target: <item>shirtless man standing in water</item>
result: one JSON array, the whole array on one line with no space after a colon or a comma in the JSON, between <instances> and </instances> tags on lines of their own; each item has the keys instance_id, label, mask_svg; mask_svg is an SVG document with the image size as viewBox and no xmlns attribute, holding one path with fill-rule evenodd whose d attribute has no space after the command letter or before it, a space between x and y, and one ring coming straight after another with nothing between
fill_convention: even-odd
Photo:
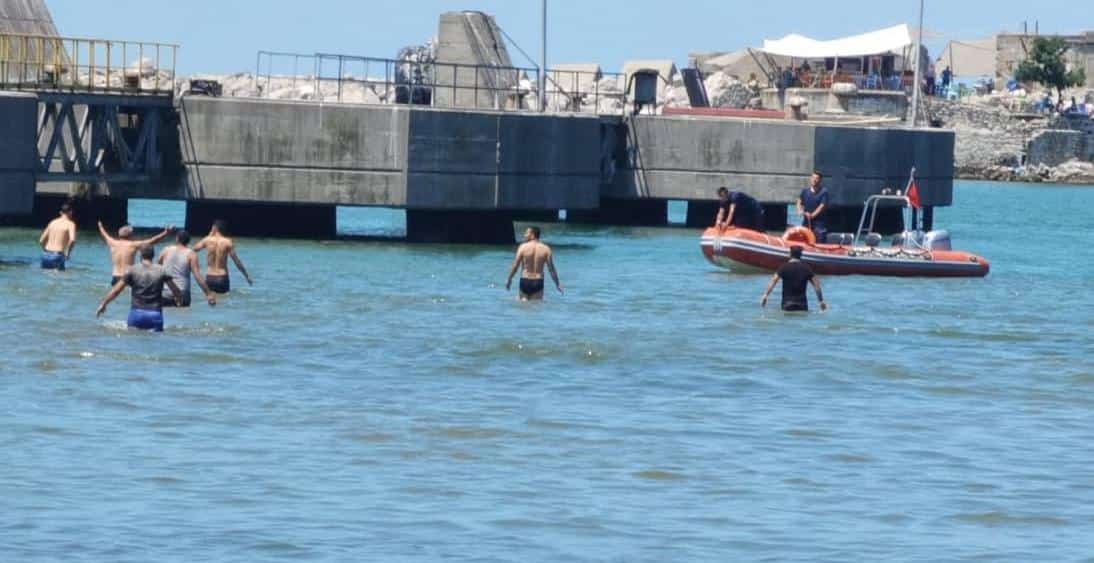
<instances>
[{"instance_id":1,"label":"shirtless man standing in water","mask_svg":"<svg viewBox=\"0 0 1094 563\"><path fill-rule=\"evenodd\" d=\"M51 221L43 231L40 237L39 242L43 249L40 265L42 269L51 269L64 270L66 262L76 241L76 227L72 217L72 206L68 203L64 203L61 207L59 216Z\"/></svg>"},{"instance_id":2,"label":"shirtless man standing in water","mask_svg":"<svg viewBox=\"0 0 1094 563\"><path fill-rule=\"evenodd\" d=\"M553 263L553 257L551 248L540 241L540 229L536 227L528 227L524 235L525 242L518 248L507 279L506 290L510 289L513 277L519 266L522 270L519 288L521 301L536 300L543 299L544 286L543 269L545 264L560 294L564 292Z\"/></svg>"},{"instance_id":3,"label":"shirtless man standing in water","mask_svg":"<svg viewBox=\"0 0 1094 563\"><path fill-rule=\"evenodd\" d=\"M109 248L112 265L112 272L111 287L115 286L124 276L127 270L134 265L134 260L139 248L144 245L152 246L168 236L173 229L172 225L168 226L160 233L150 238L142 240L132 240L133 228L127 224L118 229L118 239L111 237L100 220L97 226L101 236Z\"/></svg>"},{"instance_id":4,"label":"shirtless man standing in water","mask_svg":"<svg viewBox=\"0 0 1094 563\"><path fill-rule=\"evenodd\" d=\"M230 281L227 266L227 260L229 256L243 275L250 286L254 284L242 262L236 253L233 240L225 236L226 229L223 221L215 220L209 234L192 248L195 252L203 250L208 250L207 261L206 284L214 293L227 294L230 290Z\"/></svg>"}]
</instances>

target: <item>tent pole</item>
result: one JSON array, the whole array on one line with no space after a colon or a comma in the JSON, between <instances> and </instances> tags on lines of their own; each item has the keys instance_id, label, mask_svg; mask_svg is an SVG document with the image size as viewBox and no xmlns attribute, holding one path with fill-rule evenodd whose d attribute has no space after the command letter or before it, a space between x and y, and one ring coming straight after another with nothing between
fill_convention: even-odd
<instances>
[{"instance_id":1,"label":"tent pole","mask_svg":"<svg viewBox=\"0 0 1094 563\"><path fill-rule=\"evenodd\" d=\"M919 23L915 45L914 62L915 60L912 97L912 106L910 122L910 126L914 128L916 126L918 115L918 105L920 89L921 63L920 59L922 46L924 0L920 0Z\"/></svg>"}]
</instances>

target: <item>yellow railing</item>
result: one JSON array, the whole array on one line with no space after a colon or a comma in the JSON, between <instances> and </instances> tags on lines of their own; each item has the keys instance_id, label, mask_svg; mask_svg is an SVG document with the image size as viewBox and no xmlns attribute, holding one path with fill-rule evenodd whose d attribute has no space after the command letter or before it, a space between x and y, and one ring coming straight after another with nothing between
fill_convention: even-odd
<instances>
[{"instance_id":1,"label":"yellow railing","mask_svg":"<svg viewBox=\"0 0 1094 563\"><path fill-rule=\"evenodd\" d=\"M174 91L176 59L178 46L173 44L9 33L0 33L0 89L57 90L151 94L167 94Z\"/></svg>"}]
</instances>

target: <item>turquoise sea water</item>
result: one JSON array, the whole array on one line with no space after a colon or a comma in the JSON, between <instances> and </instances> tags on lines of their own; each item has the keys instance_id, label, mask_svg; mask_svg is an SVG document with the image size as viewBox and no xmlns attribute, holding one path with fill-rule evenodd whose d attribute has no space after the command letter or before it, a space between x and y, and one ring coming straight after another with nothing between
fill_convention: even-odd
<instances>
[{"instance_id":1,"label":"turquoise sea water","mask_svg":"<svg viewBox=\"0 0 1094 563\"><path fill-rule=\"evenodd\" d=\"M545 304L519 304L502 287L513 249L352 241L316 242L240 239L239 251L257 281L253 288L234 275L235 292L217 307L167 312L168 331L160 336L125 332L126 295L98 321L93 312L110 279L106 250L90 233L82 233L69 272L41 272L37 267L36 230L0 229L0 559L11 561L424 561L1043 560L1081 560L1094 556L1094 268L1092 264L1094 189L964 182L935 220L952 231L955 247L987 256L993 269L986 279L824 278L830 312L794 318L757 306L767 276L732 274L710 267L700 255L696 231L547 225L544 240L554 245L566 295L549 292ZM344 212L343 231L376 235L400 230L396 212ZM179 207L154 203L133 210L138 225L182 220Z\"/></svg>"}]
</instances>

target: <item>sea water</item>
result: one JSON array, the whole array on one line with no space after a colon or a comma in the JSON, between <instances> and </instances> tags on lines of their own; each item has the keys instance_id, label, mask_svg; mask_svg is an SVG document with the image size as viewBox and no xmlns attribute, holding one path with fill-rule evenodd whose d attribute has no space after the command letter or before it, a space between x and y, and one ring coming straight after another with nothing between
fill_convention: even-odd
<instances>
[{"instance_id":1,"label":"sea water","mask_svg":"<svg viewBox=\"0 0 1094 563\"><path fill-rule=\"evenodd\" d=\"M94 310L110 284L108 253L93 232L81 233L68 272L40 271L35 230L0 228L0 559L8 561L427 561L1078 560L1094 555L1094 265L1094 188L958 182L952 207L937 210L936 223L952 232L955 248L986 256L993 268L986 279L822 278L830 311L795 317L758 306L768 276L735 274L714 268L700 256L697 230L543 225L567 293L560 295L549 282L545 303L518 303L503 287L514 248L349 240L322 242L238 239L238 252L256 281L252 288L233 271L233 292L212 309L196 298L192 310L168 310L163 335L126 331L127 293L96 320ZM346 211L341 229L348 234L398 234L398 212ZM145 227L182 220L180 206L149 204L134 210L133 221Z\"/></svg>"}]
</instances>

